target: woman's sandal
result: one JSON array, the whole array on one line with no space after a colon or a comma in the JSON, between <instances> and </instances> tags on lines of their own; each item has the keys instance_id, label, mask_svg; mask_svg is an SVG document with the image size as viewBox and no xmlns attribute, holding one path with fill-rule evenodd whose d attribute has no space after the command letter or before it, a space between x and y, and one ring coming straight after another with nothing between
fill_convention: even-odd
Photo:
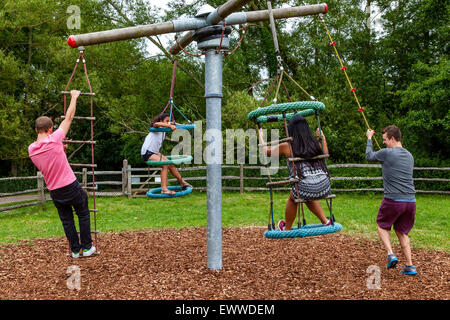
<instances>
[{"instance_id":1,"label":"woman's sandal","mask_svg":"<svg viewBox=\"0 0 450 320\"><path fill-rule=\"evenodd\" d=\"M183 190L187 189L189 186L189 188L193 188L193 186L188 183L181 185L182 189Z\"/></svg>"}]
</instances>

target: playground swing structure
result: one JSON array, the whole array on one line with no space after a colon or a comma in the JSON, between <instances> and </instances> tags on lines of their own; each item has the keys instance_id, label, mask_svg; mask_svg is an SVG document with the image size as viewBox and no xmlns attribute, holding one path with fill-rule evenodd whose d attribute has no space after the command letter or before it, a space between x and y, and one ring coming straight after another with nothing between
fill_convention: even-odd
<instances>
[{"instance_id":1,"label":"playground swing structure","mask_svg":"<svg viewBox=\"0 0 450 320\"><path fill-rule=\"evenodd\" d=\"M260 142L259 147L277 144L284 142L288 143L291 154L293 154L291 142L294 140L289 135L287 121L295 115L300 115L305 117L315 115L319 131L319 136L323 151L322 131L320 122L319 111L324 110L325 106L323 103L319 102L294 80L284 69L279 50L272 9L270 1L267 1L270 22L276 56L278 65L277 70L277 74L259 107L248 114L248 118L254 121L258 131L262 128L261 123L282 121L285 129L286 138L268 143ZM268 238L289 238L313 236L337 232L342 230L342 225L336 222L332 209L332 200L336 197L331 191L331 187L329 193L315 200L325 199L329 212L330 225L314 224L306 224L304 209L304 204L309 201L300 198L298 187L296 191L295 203L297 204L297 227L293 227L292 230L282 231L275 228L273 201L273 187L283 185L290 185L298 183L300 180L296 171L296 162L312 160L322 160L326 162L327 154L322 154L309 159L294 157L286 159L290 162L292 170L290 179L281 181L273 181L271 177L269 167L267 170L269 181L265 186L269 188L270 196L270 204L268 230L263 234ZM285 75L311 99L311 101L292 101L288 91L283 81L283 75ZM290 102L286 103L277 104L280 86L283 86L287 97ZM277 83L273 104L267 107L262 107L267 99L275 83ZM277 112L282 114L272 115ZM300 220L300 211L302 216ZM286 112L294 111L290 113Z\"/></svg>"},{"instance_id":2,"label":"playground swing structure","mask_svg":"<svg viewBox=\"0 0 450 320\"><path fill-rule=\"evenodd\" d=\"M169 113L169 121L175 123L174 111L177 111L187 123L185 124L176 124L177 130L191 130L195 129L195 125L189 120L175 104L173 97L177 62L175 59L173 69L169 100L166 106L160 113L164 113L170 106ZM175 191L173 195L161 193L162 189L161 187L149 189L146 195L150 198L168 198L184 196L192 192L192 188L188 187L184 188L180 186L167 186L168 190ZM154 166L171 165L187 163L192 161L193 157L189 155L174 155L165 157L169 160L152 161L154 160L145 161L148 166ZM172 132L172 129L167 127L150 127L149 132Z\"/></svg>"},{"instance_id":3,"label":"playground swing structure","mask_svg":"<svg viewBox=\"0 0 450 320\"><path fill-rule=\"evenodd\" d=\"M221 36L222 32L204 38L194 39L193 35L201 30L213 29L225 25L241 25L269 20L268 10L237 12L252 0L229 0L216 8L210 8L202 11L192 17L185 17L160 23L127 27L68 36L67 44L73 48L151 36L170 33L186 32L180 41L173 45L169 51L173 55L180 53L180 47L186 47L193 41L197 41L197 48L203 52L205 57L204 64L205 81L206 130L221 130L222 83L223 77L223 58L228 50L230 42L227 36ZM207 218L207 267L213 270L222 269L222 188L221 184L222 176L222 164L213 161L206 164L207 202L206 214ZM315 15L328 12L328 7L326 3L274 9L274 19L288 19L296 17ZM221 139L211 139L206 141L206 146L212 150L220 150L222 143Z\"/></svg>"}]
</instances>

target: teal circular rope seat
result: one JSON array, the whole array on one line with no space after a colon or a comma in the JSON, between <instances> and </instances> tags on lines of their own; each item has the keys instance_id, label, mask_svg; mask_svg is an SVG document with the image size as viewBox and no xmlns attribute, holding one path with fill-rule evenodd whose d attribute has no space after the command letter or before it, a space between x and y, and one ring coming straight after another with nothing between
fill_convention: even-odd
<instances>
[{"instance_id":1,"label":"teal circular rope seat","mask_svg":"<svg viewBox=\"0 0 450 320\"><path fill-rule=\"evenodd\" d=\"M257 123L275 122L279 122L284 120L282 113L277 115L263 115L256 118ZM305 117L315 114L315 110L311 109L308 109L300 111L286 114L286 120L288 121L295 115L299 115Z\"/></svg>"},{"instance_id":2,"label":"teal circular rope seat","mask_svg":"<svg viewBox=\"0 0 450 320\"><path fill-rule=\"evenodd\" d=\"M191 193L193 189L190 187L188 187L184 189L180 186L168 186L167 188L172 191L176 191L174 195L162 194L161 193L162 188L161 187L150 189L146 194L148 197L153 198L170 198L183 196Z\"/></svg>"},{"instance_id":3,"label":"teal circular rope seat","mask_svg":"<svg viewBox=\"0 0 450 320\"><path fill-rule=\"evenodd\" d=\"M191 130L195 129L195 124L178 124L176 126L178 130ZM173 130L167 127L150 127L149 131L152 132L170 132Z\"/></svg>"},{"instance_id":4,"label":"teal circular rope seat","mask_svg":"<svg viewBox=\"0 0 450 320\"><path fill-rule=\"evenodd\" d=\"M299 101L295 102L291 102L271 105L263 108L259 108L250 112L248 115L248 119L255 119L259 122L278 121L284 120L282 114L274 116L267 116L277 113L284 113L289 111L293 111L298 110L297 114L304 116L313 115L315 111L324 110L325 106L322 102L314 101ZM295 114L294 113L288 115L291 117Z\"/></svg>"},{"instance_id":5,"label":"teal circular rope seat","mask_svg":"<svg viewBox=\"0 0 450 320\"><path fill-rule=\"evenodd\" d=\"M291 230L283 231L278 230L280 229L270 230L266 230L263 235L268 238L273 238L277 239L282 238L289 238L304 237L321 235L325 234L338 232L342 230L342 225L338 223L334 222L334 225L325 226L321 224L315 224L305 225L299 228L294 226Z\"/></svg>"},{"instance_id":6,"label":"teal circular rope seat","mask_svg":"<svg viewBox=\"0 0 450 320\"><path fill-rule=\"evenodd\" d=\"M145 162L149 165L155 165L153 166L164 165L177 164L184 163L192 161L193 157L188 155L174 155L172 156L167 156L165 157L169 160L153 161L150 160Z\"/></svg>"}]
</instances>

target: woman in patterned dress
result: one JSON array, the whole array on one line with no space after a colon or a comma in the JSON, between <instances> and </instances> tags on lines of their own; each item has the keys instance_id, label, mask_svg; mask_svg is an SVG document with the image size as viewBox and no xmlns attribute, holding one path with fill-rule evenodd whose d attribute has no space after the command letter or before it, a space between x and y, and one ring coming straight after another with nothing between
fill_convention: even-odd
<instances>
[{"instance_id":1,"label":"woman in patterned dress","mask_svg":"<svg viewBox=\"0 0 450 320\"><path fill-rule=\"evenodd\" d=\"M328 149L325 137L322 131L322 135L323 151L321 141L313 136L310 128L305 118L299 115L295 115L289 120L288 129L289 136L293 138L291 143L292 151L288 142L284 142L278 145L271 147L263 147L263 151L269 156L273 156L280 155L289 158L299 158L310 159L303 161L295 161L295 170L293 170L291 161L287 161L290 178L298 178L299 182L292 185L289 197L287 201L285 212L285 220L280 220L278 226L282 231L291 229L293 223L296 217L298 203L295 203L295 199L299 199L307 200L306 205L310 211L318 217L322 224L327 225L331 223L326 217L318 199L322 198L330 193L330 180L329 173L325 164L325 159L318 159L312 160L313 157L324 154L328 154ZM259 133L261 141L263 141L262 131L260 129ZM319 131L317 128L316 134L319 138Z\"/></svg>"}]
</instances>

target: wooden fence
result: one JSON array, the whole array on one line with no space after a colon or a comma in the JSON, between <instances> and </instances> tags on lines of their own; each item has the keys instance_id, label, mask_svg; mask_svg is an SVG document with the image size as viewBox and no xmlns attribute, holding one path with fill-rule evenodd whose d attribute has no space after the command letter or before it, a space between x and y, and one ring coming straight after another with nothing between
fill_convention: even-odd
<instances>
[{"instance_id":1,"label":"wooden fence","mask_svg":"<svg viewBox=\"0 0 450 320\"><path fill-rule=\"evenodd\" d=\"M134 168L124 159L122 171L95 171L95 187L92 181L92 172L85 168L80 172L75 172L82 186L87 189L88 194L99 196L125 196L129 198L144 197L149 189L160 185L159 176L161 168L157 167ZM38 172L37 176L0 178L0 182L5 181L15 181L29 179L37 179L37 188L7 193L0 193L0 212L33 205L42 205L50 198L42 174ZM265 166L223 165L222 169L239 169L239 175L222 175L223 190L239 191L241 193L248 191L267 191L265 184L268 180L268 176L248 176L244 173L249 170L266 170ZM178 167L179 172L204 171L204 175L190 177L182 175L187 182L205 181L203 185L194 188L200 191L206 191L206 170L206 166ZM349 177L334 176L331 169L332 181L346 180L359 181L367 181L382 180L382 176L372 177L365 176ZM328 165L328 169L341 168L381 168L380 164L335 164ZM351 192L360 191L383 192L383 188L360 188L346 189L332 188L333 192ZM414 178L414 181L441 182L450 182L449 178ZM427 170L434 171L449 171L450 168L428 167L414 167L415 171ZM419 193L450 194L450 191L432 190L415 190ZM262 187L246 186L245 181L260 180ZM229 186L226 181L239 180L239 186ZM272 181L283 180L286 177L272 177ZM290 190L289 186L272 189L275 190ZM272 170L286 170L286 167L277 167ZM106 176L108 180L101 181L100 176ZM173 178L169 178L168 183L177 181ZM5 204L13 204L6 206L1 206ZM117 177L114 181L113 177ZM107 189L107 191L100 190Z\"/></svg>"}]
</instances>

